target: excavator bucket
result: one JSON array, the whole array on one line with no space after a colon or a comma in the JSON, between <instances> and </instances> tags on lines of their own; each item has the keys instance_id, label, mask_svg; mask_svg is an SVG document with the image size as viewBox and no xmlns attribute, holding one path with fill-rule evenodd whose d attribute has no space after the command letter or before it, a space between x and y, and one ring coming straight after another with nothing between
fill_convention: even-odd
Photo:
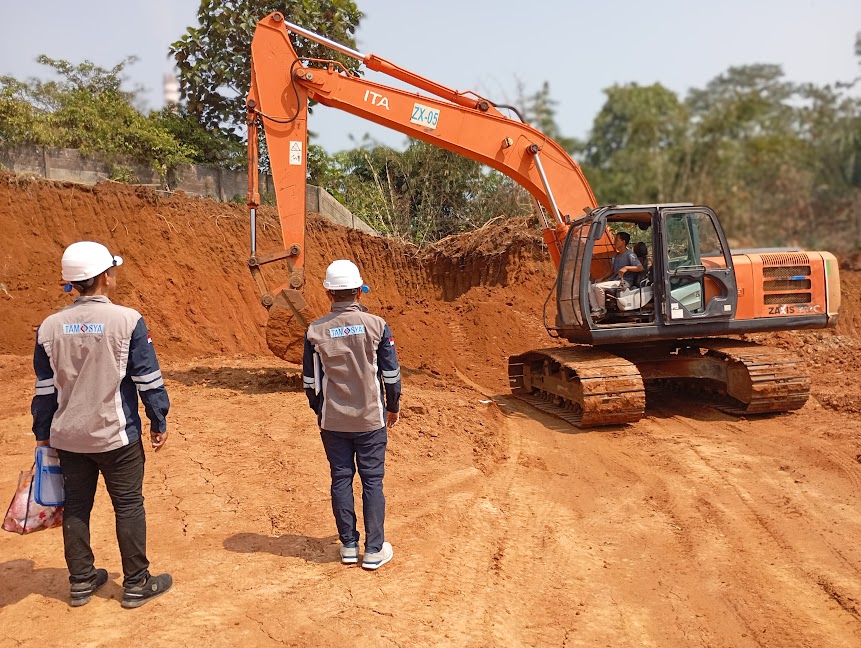
<instances>
[{"instance_id":1,"label":"excavator bucket","mask_svg":"<svg viewBox=\"0 0 861 648\"><path fill-rule=\"evenodd\" d=\"M301 365L303 352L304 338L308 324L316 318L311 312L305 300L300 291L289 289L282 289L277 294L273 304L269 311L269 317L266 327L266 336L267 344L273 353L286 361Z\"/></svg>"}]
</instances>

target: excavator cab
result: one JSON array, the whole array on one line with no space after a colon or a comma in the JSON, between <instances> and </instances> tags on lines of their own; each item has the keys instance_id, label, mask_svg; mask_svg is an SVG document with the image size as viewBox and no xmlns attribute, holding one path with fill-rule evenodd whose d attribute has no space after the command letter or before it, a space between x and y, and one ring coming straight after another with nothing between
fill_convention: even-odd
<instances>
[{"instance_id":1,"label":"excavator cab","mask_svg":"<svg viewBox=\"0 0 861 648\"><path fill-rule=\"evenodd\" d=\"M736 311L737 291L732 257L716 215L708 207L683 204L614 206L598 208L571 224L561 255L558 281L556 325L549 330L572 341L594 344L609 344L679 337L678 324L700 324L697 330L719 332ZM588 295L597 281L611 275L615 250L608 243L617 232L627 232L630 237L629 250L639 244L652 254L644 259L644 271L631 283L605 289L606 313L599 318L592 314Z\"/></svg>"}]
</instances>

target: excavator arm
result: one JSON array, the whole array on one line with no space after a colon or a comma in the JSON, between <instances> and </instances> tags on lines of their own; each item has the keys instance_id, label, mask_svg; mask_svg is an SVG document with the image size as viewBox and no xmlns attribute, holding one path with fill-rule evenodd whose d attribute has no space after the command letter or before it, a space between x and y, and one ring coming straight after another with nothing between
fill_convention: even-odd
<instances>
[{"instance_id":1,"label":"excavator arm","mask_svg":"<svg viewBox=\"0 0 861 648\"><path fill-rule=\"evenodd\" d=\"M256 208L259 200L256 185L256 124L263 123L285 247L297 253L290 255L292 290L303 285L308 99L347 112L479 162L510 177L528 191L543 209L544 237L556 267L570 220L578 218L585 209L596 207L596 200L581 170L560 145L529 125L505 116L491 102L471 93L461 93L416 75L372 54L365 55L285 21L280 13L272 13L258 23L252 45L252 81L247 103L249 121L249 207ZM362 61L368 67L436 95L431 97L369 81L348 71L338 62L300 59L291 43L290 32L308 37Z\"/></svg>"},{"instance_id":2,"label":"excavator arm","mask_svg":"<svg viewBox=\"0 0 861 648\"><path fill-rule=\"evenodd\" d=\"M302 290L305 282L305 197L307 166L308 101L312 99L321 104L347 112L476 161L507 175L532 195L542 224L543 236L554 264L559 267L562 247L571 222L596 206L595 198L581 170L560 145L527 123L505 116L492 102L471 92L459 92L422 77L373 54L366 55L284 20L276 11L258 23L252 43L251 87L246 102L249 132L249 174L248 204L251 210L252 232L250 268L271 318L266 332L273 328L273 305L287 312L289 322L279 325L279 339L300 341L308 322ZM263 258L256 251L256 211L259 203L258 174L258 126L263 125L285 250ZM334 50L361 61L366 66L435 96L430 96L369 81L349 71L337 61L299 58L290 39L297 34L323 44ZM290 271L288 282L270 291L261 269L268 262L286 260ZM292 342L274 345L270 337L270 348L285 359L293 359L300 346ZM613 253L610 236L598 243L596 258Z\"/></svg>"}]
</instances>

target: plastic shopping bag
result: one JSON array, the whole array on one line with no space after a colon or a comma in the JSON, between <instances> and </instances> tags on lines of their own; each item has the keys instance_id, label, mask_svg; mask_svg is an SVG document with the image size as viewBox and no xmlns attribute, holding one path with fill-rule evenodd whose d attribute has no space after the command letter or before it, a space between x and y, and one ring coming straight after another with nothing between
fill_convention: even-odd
<instances>
[{"instance_id":1,"label":"plastic shopping bag","mask_svg":"<svg viewBox=\"0 0 861 648\"><path fill-rule=\"evenodd\" d=\"M63 506L42 506L35 501L33 485L35 472L35 464L30 470L20 473L18 487L3 522L3 529L14 533L25 534L44 529L49 529L61 525L63 517Z\"/></svg>"}]
</instances>

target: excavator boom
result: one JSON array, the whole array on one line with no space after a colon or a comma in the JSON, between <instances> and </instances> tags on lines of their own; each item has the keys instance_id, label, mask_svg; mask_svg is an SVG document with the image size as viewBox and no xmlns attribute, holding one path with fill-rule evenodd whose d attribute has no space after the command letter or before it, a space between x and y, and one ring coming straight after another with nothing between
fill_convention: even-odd
<instances>
[{"instance_id":1,"label":"excavator boom","mask_svg":"<svg viewBox=\"0 0 861 648\"><path fill-rule=\"evenodd\" d=\"M557 267L569 220L596 206L596 200L579 166L555 141L523 122L504 116L491 102L476 95L455 91L405 70L373 54L367 56L286 22L279 13L272 13L259 23L252 45L252 84L247 103L250 117L260 115L265 131L273 177L277 177L276 193L286 247L301 240L304 227L304 188L306 176L307 99L350 113L479 162L510 177L529 192L553 221L544 223L545 237ZM290 41L290 31L312 38L361 60L369 67L437 95L432 97L371 82L346 70L336 61L306 61L299 58ZM293 262L297 270L303 267L302 253Z\"/></svg>"}]
</instances>

